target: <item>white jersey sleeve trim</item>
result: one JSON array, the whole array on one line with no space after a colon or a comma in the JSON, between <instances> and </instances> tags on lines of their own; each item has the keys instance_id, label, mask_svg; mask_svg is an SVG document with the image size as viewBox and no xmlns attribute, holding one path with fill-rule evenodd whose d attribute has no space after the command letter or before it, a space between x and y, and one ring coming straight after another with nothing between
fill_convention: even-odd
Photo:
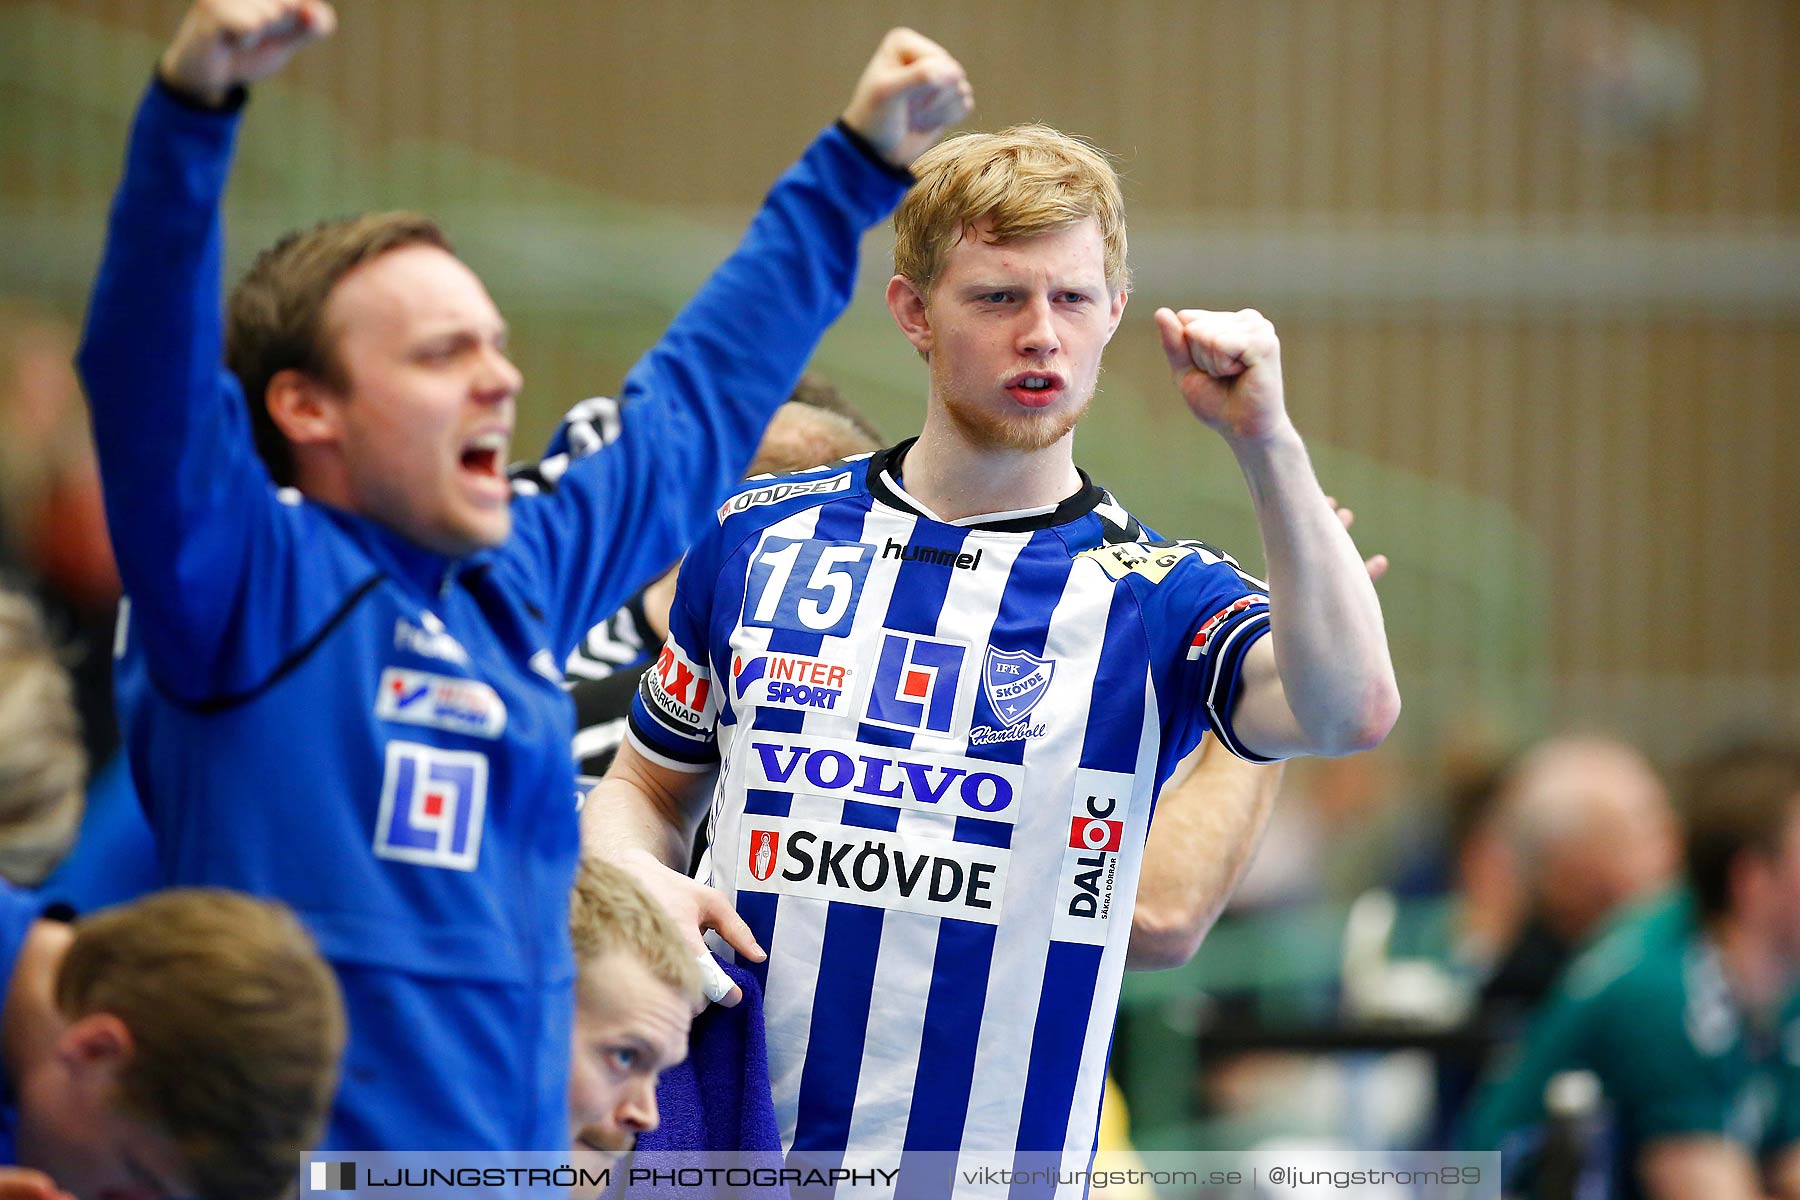
<instances>
[{"instance_id":1,"label":"white jersey sleeve trim","mask_svg":"<svg viewBox=\"0 0 1800 1200\"><path fill-rule=\"evenodd\" d=\"M684 774L697 775L718 769L718 763L690 763L671 758L653 749L640 738L635 730L628 727L624 740L645 758L662 767Z\"/></svg>"}]
</instances>

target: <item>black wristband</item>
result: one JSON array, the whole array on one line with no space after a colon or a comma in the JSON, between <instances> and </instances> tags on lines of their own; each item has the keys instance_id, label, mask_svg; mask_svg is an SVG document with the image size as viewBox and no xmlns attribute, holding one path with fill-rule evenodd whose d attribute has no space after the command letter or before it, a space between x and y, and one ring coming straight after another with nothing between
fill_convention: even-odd
<instances>
[{"instance_id":1,"label":"black wristband","mask_svg":"<svg viewBox=\"0 0 1800 1200\"><path fill-rule=\"evenodd\" d=\"M866 157L890 176L909 185L917 181L909 168L896 165L884 157L871 142L840 117L836 122L836 128Z\"/></svg>"},{"instance_id":2,"label":"black wristband","mask_svg":"<svg viewBox=\"0 0 1800 1200\"><path fill-rule=\"evenodd\" d=\"M232 114L241 109L247 101L248 93L244 85L234 85L227 93L223 102L217 105L210 103L171 83L163 77L159 68L153 74L153 86L174 102L193 111L217 114Z\"/></svg>"}]
</instances>

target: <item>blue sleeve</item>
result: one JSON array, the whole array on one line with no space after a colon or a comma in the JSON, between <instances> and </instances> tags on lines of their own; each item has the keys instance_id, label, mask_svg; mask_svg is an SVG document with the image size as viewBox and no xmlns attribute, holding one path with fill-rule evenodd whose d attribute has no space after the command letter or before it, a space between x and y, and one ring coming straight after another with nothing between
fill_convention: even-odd
<instances>
[{"instance_id":1,"label":"blue sleeve","mask_svg":"<svg viewBox=\"0 0 1800 1200\"><path fill-rule=\"evenodd\" d=\"M1272 762L1246 749L1231 726L1231 714L1239 696L1244 658L1252 645L1269 632L1269 598L1262 582L1242 572L1228 555L1199 541L1177 541L1110 547L1107 551L1118 560L1108 571L1128 570L1143 600L1148 635L1161 650L1156 659L1156 684L1165 730L1162 771L1165 775L1210 730L1232 754L1253 762Z\"/></svg>"},{"instance_id":2,"label":"blue sleeve","mask_svg":"<svg viewBox=\"0 0 1800 1200\"><path fill-rule=\"evenodd\" d=\"M157 83L140 104L77 359L90 407L111 537L131 606L132 636L141 640L157 683L191 699L227 693L260 679L288 650L269 622L292 622L330 582L320 577L311 587L292 588L293 509L284 514L254 447L242 393L223 365L220 204L238 122L236 114L192 108ZM256 616L262 627L248 630L245 599L253 579L260 595L279 597L274 611Z\"/></svg>"},{"instance_id":3,"label":"blue sleeve","mask_svg":"<svg viewBox=\"0 0 1800 1200\"><path fill-rule=\"evenodd\" d=\"M511 548L550 603L551 648L560 662L583 634L644 583L669 567L710 523L719 504L741 478L775 409L788 397L823 333L848 304L854 283L861 235L889 212L907 187L903 175L871 158L839 128L827 129L775 184L742 241L629 375L623 391L624 416L617 440L574 462L556 457L573 448L556 444L538 471L555 489L515 502L515 541Z\"/></svg>"}]
</instances>

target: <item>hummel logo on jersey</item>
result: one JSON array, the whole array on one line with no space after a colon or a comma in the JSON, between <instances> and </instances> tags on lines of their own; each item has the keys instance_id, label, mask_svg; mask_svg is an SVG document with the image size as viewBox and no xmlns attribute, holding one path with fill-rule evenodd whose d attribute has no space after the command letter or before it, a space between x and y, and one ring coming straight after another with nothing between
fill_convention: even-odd
<instances>
[{"instance_id":1,"label":"hummel logo on jersey","mask_svg":"<svg viewBox=\"0 0 1800 1200\"><path fill-rule=\"evenodd\" d=\"M888 632L883 639L865 716L869 723L908 730L951 733L965 648L959 644Z\"/></svg>"},{"instance_id":2,"label":"hummel logo on jersey","mask_svg":"<svg viewBox=\"0 0 1800 1200\"><path fill-rule=\"evenodd\" d=\"M881 555L883 559L891 558L906 562L916 562L955 569L975 570L979 568L983 551L978 548L973 554L927 545L903 544L890 538L885 541Z\"/></svg>"},{"instance_id":3,"label":"hummel logo on jersey","mask_svg":"<svg viewBox=\"0 0 1800 1200\"><path fill-rule=\"evenodd\" d=\"M790 654L766 654L747 659L736 657L733 666L735 698L747 701L751 704L801 710L834 710L844 691L852 668L825 660Z\"/></svg>"},{"instance_id":4,"label":"hummel logo on jersey","mask_svg":"<svg viewBox=\"0 0 1800 1200\"><path fill-rule=\"evenodd\" d=\"M421 613L420 623L416 625L402 616L396 622L394 639L396 648L422 656L466 666L469 662L467 652L447 630L441 619L429 611Z\"/></svg>"},{"instance_id":5,"label":"hummel logo on jersey","mask_svg":"<svg viewBox=\"0 0 1800 1200\"><path fill-rule=\"evenodd\" d=\"M1193 639L1186 653L1186 660L1197 661L1205 652L1212 639L1221 627L1237 615L1253 607L1268 604L1269 599L1266 595L1252 594L1241 597L1203 623Z\"/></svg>"},{"instance_id":6,"label":"hummel logo on jersey","mask_svg":"<svg viewBox=\"0 0 1800 1200\"><path fill-rule=\"evenodd\" d=\"M833 493L849 490L852 476L848 472L816 480L777 483L739 494L726 501L717 512L720 522L730 516L754 507L778 503L799 496Z\"/></svg>"},{"instance_id":7,"label":"hummel logo on jersey","mask_svg":"<svg viewBox=\"0 0 1800 1200\"><path fill-rule=\"evenodd\" d=\"M377 718L491 739L498 738L505 729L507 714L504 703L492 687L480 681L390 667L383 671L379 681L375 709Z\"/></svg>"},{"instance_id":8,"label":"hummel logo on jersey","mask_svg":"<svg viewBox=\"0 0 1800 1200\"><path fill-rule=\"evenodd\" d=\"M1022 766L905 749L887 749L846 739L770 735L752 737L747 786L854 799L933 810L943 801L957 799L964 808L994 819L1013 821L1013 800L1024 779Z\"/></svg>"},{"instance_id":9,"label":"hummel logo on jersey","mask_svg":"<svg viewBox=\"0 0 1800 1200\"><path fill-rule=\"evenodd\" d=\"M565 683L565 675L547 648L540 648L529 657L528 666L541 677L554 684L561 686Z\"/></svg>"}]
</instances>

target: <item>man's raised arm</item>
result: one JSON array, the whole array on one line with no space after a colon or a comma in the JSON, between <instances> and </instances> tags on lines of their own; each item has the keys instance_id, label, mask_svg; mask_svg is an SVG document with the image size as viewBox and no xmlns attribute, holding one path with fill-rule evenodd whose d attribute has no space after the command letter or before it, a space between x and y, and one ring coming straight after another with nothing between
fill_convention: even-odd
<instances>
[{"instance_id":1,"label":"man's raised arm","mask_svg":"<svg viewBox=\"0 0 1800 1200\"><path fill-rule=\"evenodd\" d=\"M569 471L559 504L518 506L515 521L526 546L546 570L545 591L566 599L551 650L560 654L643 583L661 572L711 521L718 504L740 479L772 414L787 398L823 334L851 300L863 232L888 214L912 181L906 166L972 105L964 70L941 46L908 29L888 33L866 66L842 115L774 185L735 252L716 270L626 379L623 398L628 407L617 441L592 463L570 468L564 454L579 456L580 447L553 444L537 474L553 481ZM650 474L660 486L638 486Z\"/></svg>"},{"instance_id":2,"label":"man's raised arm","mask_svg":"<svg viewBox=\"0 0 1800 1200\"><path fill-rule=\"evenodd\" d=\"M1271 601L1271 633L1247 652L1240 697L1230 718L1235 736L1252 752L1271 759L1306 754L1341 755L1379 745L1398 717L1400 702L1374 585L1351 539L1321 490L1301 439L1285 412L1278 341L1272 325L1253 309L1232 313L1164 309L1155 313L1163 346L1178 387L1192 412L1227 440L1246 478L1264 544Z\"/></svg>"},{"instance_id":3,"label":"man's raised arm","mask_svg":"<svg viewBox=\"0 0 1800 1200\"><path fill-rule=\"evenodd\" d=\"M1249 763L1230 754L1217 737L1210 737L1175 770L1158 799L1143 856L1127 954L1128 970L1162 970L1182 966L1192 959L1246 873L1268 823L1282 774L1282 767ZM1365 558L1363 567L1371 582L1378 582L1390 566L1385 553ZM1329 497L1325 498L1346 531L1354 523L1354 513Z\"/></svg>"},{"instance_id":4,"label":"man's raised arm","mask_svg":"<svg viewBox=\"0 0 1800 1200\"><path fill-rule=\"evenodd\" d=\"M187 15L158 66L158 77L138 112L77 362L91 407L112 541L139 620L173 631L189 648L188 670L199 669L198 652L222 627L247 561L244 488L267 486L234 385L222 366L220 203L228 170L243 86L276 71L301 47L328 35L336 24L332 8L315 0L200 0Z\"/></svg>"}]
</instances>

